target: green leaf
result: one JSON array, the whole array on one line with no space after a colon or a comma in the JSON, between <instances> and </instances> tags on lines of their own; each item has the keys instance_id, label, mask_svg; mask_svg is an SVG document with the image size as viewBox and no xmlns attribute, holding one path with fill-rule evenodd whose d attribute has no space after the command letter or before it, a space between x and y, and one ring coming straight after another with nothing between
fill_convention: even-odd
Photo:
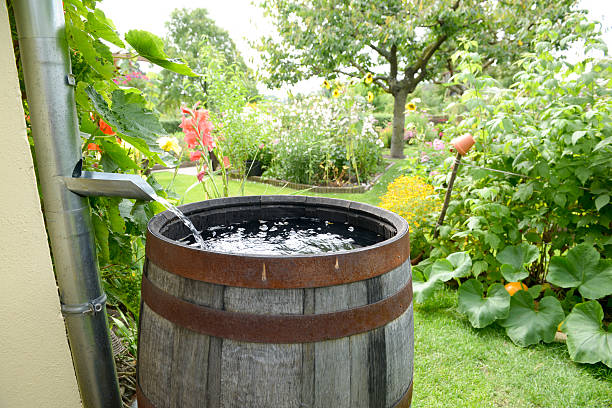
<instances>
[{"instance_id":1,"label":"green leaf","mask_svg":"<svg viewBox=\"0 0 612 408\"><path fill-rule=\"evenodd\" d=\"M488 288L487 297L483 297L483 288L481 283L475 279L470 279L462 284L459 288L458 307L459 311L466 314L473 327L482 328L487 326L498 319L505 319L508 315L510 304L510 295L500 283L495 283Z\"/></svg>"},{"instance_id":2,"label":"green leaf","mask_svg":"<svg viewBox=\"0 0 612 408\"><path fill-rule=\"evenodd\" d=\"M539 295L542 290L542 285L535 285L533 286L532 286L527 289L528 291L535 300Z\"/></svg>"},{"instance_id":3,"label":"green leaf","mask_svg":"<svg viewBox=\"0 0 612 408\"><path fill-rule=\"evenodd\" d=\"M432 267L431 274L429 279L435 279L443 281L447 281L454 278L466 277L470 275L472 263L470 256L464 252L458 252L450 255L445 259L440 259L436 260Z\"/></svg>"},{"instance_id":4,"label":"green leaf","mask_svg":"<svg viewBox=\"0 0 612 408\"><path fill-rule=\"evenodd\" d=\"M110 79L113 75L115 68L110 51L104 44L95 41L89 34L73 25L67 23L66 30L73 47L80 52L87 64L100 75L104 78ZM100 58L99 52L105 47L107 49L102 54L107 56L110 55L110 59Z\"/></svg>"},{"instance_id":5,"label":"green leaf","mask_svg":"<svg viewBox=\"0 0 612 408\"><path fill-rule=\"evenodd\" d=\"M526 278L529 274L527 270L523 268L519 269L514 268L511 264L501 264L500 271L504 279L509 282L517 282L522 280Z\"/></svg>"},{"instance_id":6,"label":"green leaf","mask_svg":"<svg viewBox=\"0 0 612 408\"><path fill-rule=\"evenodd\" d=\"M191 76L201 76L193 72L183 60L173 59L169 58L167 54L163 51L164 45L162 40L153 34L142 30L129 30L125 37L126 41L137 51L139 55L145 58L152 63L182 75Z\"/></svg>"},{"instance_id":7,"label":"green leaf","mask_svg":"<svg viewBox=\"0 0 612 408\"><path fill-rule=\"evenodd\" d=\"M565 320L562 328L567 335L567 345L570 356L575 362L594 364L601 361L607 366L612 368L612 333L604 329L602 325L604 314L601 305L595 299L584 303L577 304Z\"/></svg>"},{"instance_id":8,"label":"green leaf","mask_svg":"<svg viewBox=\"0 0 612 408\"><path fill-rule=\"evenodd\" d=\"M531 263L537 259L539 255L539 250L533 245L522 243L520 245L512 246L508 246L498 253L496 257L498 261L502 264L501 269L502 274L507 281L518 281L528 276L528 273L524 266Z\"/></svg>"},{"instance_id":9,"label":"green leaf","mask_svg":"<svg viewBox=\"0 0 612 408\"><path fill-rule=\"evenodd\" d=\"M595 199L595 202L596 208L599 212L599 210L610 202L610 196L607 194L603 194L599 196Z\"/></svg>"},{"instance_id":10,"label":"green leaf","mask_svg":"<svg viewBox=\"0 0 612 408\"><path fill-rule=\"evenodd\" d=\"M578 167L580 168L576 169L575 173L577 177L584 186L585 183L592 174L591 170L584 167Z\"/></svg>"},{"instance_id":11,"label":"green leaf","mask_svg":"<svg viewBox=\"0 0 612 408\"><path fill-rule=\"evenodd\" d=\"M87 20L85 24L87 31L121 48L125 48L125 45L116 32L111 20L107 19L103 11L99 9L95 9L94 13L89 12L87 16Z\"/></svg>"},{"instance_id":12,"label":"green leaf","mask_svg":"<svg viewBox=\"0 0 612 408\"><path fill-rule=\"evenodd\" d=\"M92 212L92 220L98 253L97 253L99 262L103 265L107 264L109 262L110 254L108 239L109 237L109 230L100 216L94 212Z\"/></svg>"},{"instance_id":13,"label":"green leaf","mask_svg":"<svg viewBox=\"0 0 612 408\"><path fill-rule=\"evenodd\" d=\"M419 303L423 303L432 296L435 291L442 287L442 281L435 279L431 279L427 281L413 281L413 288L414 298L415 302Z\"/></svg>"},{"instance_id":14,"label":"green leaf","mask_svg":"<svg viewBox=\"0 0 612 408\"><path fill-rule=\"evenodd\" d=\"M98 141L102 147L103 153L104 155L108 155L111 160L120 168L125 171L131 169L137 170L141 167L130 158L125 149L113 140L109 140L108 138L98 138Z\"/></svg>"},{"instance_id":15,"label":"green leaf","mask_svg":"<svg viewBox=\"0 0 612 408\"><path fill-rule=\"evenodd\" d=\"M112 104L110 107L106 100L91 85L85 90L94 107L103 119L121 134L122 138L131 144L148 157L158 163L163 164L159 157L155 152L162 152L156 142L157 136L165 133L154 113L144 108L142 96L136 93L122 90L114 90L111 96Z\"/></svg>"},{"instance_id":16,"label":"green leaf","mask_svg":"<svg viewBox=\"0 0 612 408\"><path fill-rule=\"evenodd\" d=\"M600 260L600 256L598 252L592 245L586 244L581 244L569 250L566 256L554 256L551 260L547 277L547 281L555 285L565 288L578 288L578 290L586 299L597 299L612 294L612 260L608 259Z\"/></svg>"},{"instance_id":17,"label":"green leaf","mask_svg":"<svg viewBox=\"0 0 612 408\"><path fill-rule=\"evenodd\" d=\"M572 144L575 145L577 141L585 135L586 135L587 132L585 131L575 131L572 135Z\"/></svg>"},{"instance_id":18,"label":"green leaf","mask_svg":"<svg viewBox=\"0 0 612 408\"><path fill-rule=\"evenodd\" d=\"M488 267L488 263L485 261L480 260L473 263L472 270L474 277L478 277L481 273L486 272Z\"/></svg>"},{"instance_id":19,"label":"green leaf","mask_svg":"<svg viewBox=\"0 0 612 408\"><path fill-rule=\"evenodd\" d=\"M518 345L523 347L543 341L548 343L553 341L558 324L563 320L565 316L561 305L557 299L551 296L545 297L540 301L537 310L532 296L526 291L521 290L517 292L511 297L509 313L507 318L499 322L501 326L506 328L506 332L513 342Z\"/></svg>"}]
</instances>

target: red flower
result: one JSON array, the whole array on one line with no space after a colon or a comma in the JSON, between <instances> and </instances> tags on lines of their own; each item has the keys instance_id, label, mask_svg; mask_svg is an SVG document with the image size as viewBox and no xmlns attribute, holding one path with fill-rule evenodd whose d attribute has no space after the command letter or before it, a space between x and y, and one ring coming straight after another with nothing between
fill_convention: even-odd
<instances>
[{"instance_id":1,"label":"red flower","mask_svg":"<svg viewBox=\"0 0 612 408\"><path fill-rule=\"evenodd\" d=\"M189 148L194 148L199 144L211 151L216 146L212 134L213 125L209 118L209 113L203 109L191 110L187 108L182 108L183 113L187 114L183 116L179 127L182 128L185 135L185 141Z\"/></svg>"},{"instance_id":2,"label":"red flower","mask_svg":"<svg viewBox=\"0 0 612 408\"><path fill-rule=\"evenodd\" d=\"M223 159L223 163L225 168L227 168L231 167L231 165L229 161L229 157L228 156L224 156Z\"/></svg>"},{"instance_id":3,"label":"red flower","mask_svg":"<svg viewBox=\"0 0 612 408\"><path fill-rule=\"evenodd\" d=\"M93 143L89 143L87 146L87 150L92 151L96 151L101 152L101 148L97 144Z\"/></svg>"},{"instance_id":4,"label":"red flower","mask_svg":"<svg viewBox=\"0 0 612 408\"><path fill-rule=\"evenodd\" d=\"M113 131L112 127L105 122L101 119L99 119L99 127L101 131L105 134L110 135L116 135L116 132Z\"/></svg>"},{"instance_id":5,"label":"red flower","mask_svg":"<svg viewBox=\"0 0 612 408\"><path fill-rule=\"evenodd\" d=\"M196 161L200 160L202 156L202 152L200 151L194 151L190 153L190 161Z\"/></svg>"}]
</instances>

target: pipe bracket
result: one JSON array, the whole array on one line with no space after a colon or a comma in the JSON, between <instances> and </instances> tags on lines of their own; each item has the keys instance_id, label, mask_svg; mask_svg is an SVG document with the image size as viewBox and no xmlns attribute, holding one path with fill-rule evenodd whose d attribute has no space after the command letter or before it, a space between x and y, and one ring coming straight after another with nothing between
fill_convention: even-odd
<instances>
[{"instance_id":1,"label":"pipe bracket","mask_svg":"<svg viewBox=\"0 0 612 408\"><path fill-rule=\"evenodd\" d=\"M74 75L70 73L66 75L66 81L67 85L72 86L76 86L76 79Z\"/></svg>"},{"instance_id":2,"label":"pipe bracket","mask_svg":"<svg viewBox=\"0 0 612 408\"><path fill-rule=\"evenodd\" d=\"M71 305L61 304L61 310L63 314L79 314L96 313L102 311L107 300L107 296L104 292L101 296L86 303Z\"/></svg>"}]
</instances>

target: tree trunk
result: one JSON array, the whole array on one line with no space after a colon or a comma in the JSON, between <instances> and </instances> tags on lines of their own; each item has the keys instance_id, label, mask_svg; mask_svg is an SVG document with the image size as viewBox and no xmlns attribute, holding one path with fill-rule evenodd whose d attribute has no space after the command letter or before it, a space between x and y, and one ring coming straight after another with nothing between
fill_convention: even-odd
<instances>
[{"instance_id":1,"label":"tree trunk","mask_svg":"<svg viewBox=\"0 0 612 408\"><path fill-rule=\"evenodd\" d=\"M396 158L404 158L403 150L404 148L404 143L405 113L405 106L408 93L408 89L402 89L393 94L394 98L393 127L391 142L391 157Z\"/></svg>"}]
</instances>

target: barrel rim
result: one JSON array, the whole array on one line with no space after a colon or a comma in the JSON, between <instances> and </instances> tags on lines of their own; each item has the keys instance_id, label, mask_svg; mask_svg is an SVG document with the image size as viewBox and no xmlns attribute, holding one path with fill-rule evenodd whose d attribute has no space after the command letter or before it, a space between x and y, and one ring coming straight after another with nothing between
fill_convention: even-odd
<instances>
[{"instance_id":1,"label":"barrel rim","mask_svg":"<svg viewBox=\"0 0 612 408\"><path fill-rule=\"evenodd\" d=\"M262 206L285 205L333 208L347 212L364 215L391 225L397 230L394 236L373 245L355 249L318 254L270 255L226 253L195 248L163 236L160 231L171 221L175 221L176 217L168 211L155 215L147 225L146 258L170 273L196 280L230 286L279 289L321 287L355 282L381 275L399 266L409 259L409 229L406 220L393 212L367 204L345 200L322 197L271 195L267 196L245 196L215 199L184 205L179 207L188 217L193 214L225 208L249 206Z\"/></svg>"}]
</instances>

